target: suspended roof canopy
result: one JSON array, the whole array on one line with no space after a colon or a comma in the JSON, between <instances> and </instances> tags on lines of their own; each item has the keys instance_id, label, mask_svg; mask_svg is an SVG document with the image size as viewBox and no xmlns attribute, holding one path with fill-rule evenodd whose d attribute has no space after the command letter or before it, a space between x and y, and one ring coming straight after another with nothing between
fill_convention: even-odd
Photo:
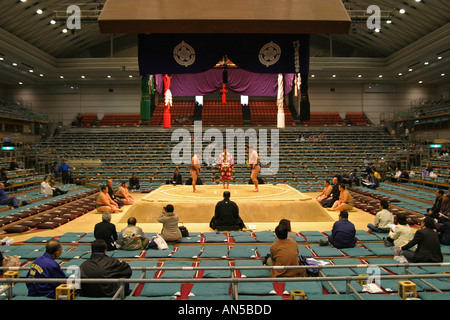
<instances>
[{"instance_id":1,"label":"suspended roof canopy","mask_svg":"<svg viewBox=\"0 0 450 320\"><path fill-rule=\"evenodd\" d=\"M349 32L351 20L341 0L229 0L225 1L219 0L107 0L98 20L101 33L127 33L136 34L141 33L164 34L200 33L255 34L323 34L327 33L340 34L345 34Z\"/></svg>"}]
</instances>

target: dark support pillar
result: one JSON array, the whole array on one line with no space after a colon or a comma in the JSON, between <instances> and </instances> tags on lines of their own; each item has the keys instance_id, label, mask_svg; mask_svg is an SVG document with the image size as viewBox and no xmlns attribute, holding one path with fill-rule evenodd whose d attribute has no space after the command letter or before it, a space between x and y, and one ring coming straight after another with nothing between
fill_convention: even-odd
<instances>
[{"instance_id":1,"label":"dark support pillar","mask_svg":"<svg viewBox=\"0 0 450 320\"><path fill-rule=\"evenodd\" d=\"M300 120L302 121L306 121L310 120L310 105L308 93L308 75L306 74L301 74L301 78L300 95L301 93L300 100Z\"/></svg>"},{"instance_id":2,"label":"dark support pillar","mask_svg":"<svg viewBox=\"0 0 450 320\"><path fill-rule=\"evenodd\" d=\"M146 75L141 77L141 85L142 91L140 109L140 116L142 121L149 121L150 119L150 101L149 86L148 81L149 83L149 76Z\"/></svg>"}]
</instances>

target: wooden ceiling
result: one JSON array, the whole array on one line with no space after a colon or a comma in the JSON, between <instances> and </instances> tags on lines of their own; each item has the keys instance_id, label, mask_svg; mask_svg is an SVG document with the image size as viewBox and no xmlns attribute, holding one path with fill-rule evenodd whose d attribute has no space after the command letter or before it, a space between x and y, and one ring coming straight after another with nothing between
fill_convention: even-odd
<instances>
[{"instance_id":1,"label":"wooden ceiling","mask_svg":"<svg viewBox=\"0 0 450 320\"><path fill-rule=\"evenodd\" d=\"M182 33L253 34L347 34L350 28L351 20L341 0L226 0L151 0L107 0L98 20L101 33L125 33L132 34L141 33L178 34Z\"/></svg>"}]
</instances>

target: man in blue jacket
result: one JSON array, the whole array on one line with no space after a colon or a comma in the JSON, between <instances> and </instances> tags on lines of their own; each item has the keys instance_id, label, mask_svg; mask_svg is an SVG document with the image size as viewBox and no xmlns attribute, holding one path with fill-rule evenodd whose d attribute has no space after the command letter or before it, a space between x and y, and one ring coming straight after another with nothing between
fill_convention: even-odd
<instances>
[{"instance_id":1,"label":"man in blue jacket","mask_svg":"<svg viewBox=\"0 0 450 320\"><path fill-rule=\"evenodd\" d=\"M67 184L69 183L71 170L69 164L67 164L66 160L63 160L63 162L59 167L59 173L61 174L62 178L62 182L63 184Z\"/></svg>"},{"instance_id":2,"label":"man in blue jacket","mask_svg":"<svg viewBox=\"0 0 450 320\"><path fill-rule=\"evenodd\" d=\"M328 245L328 242L332 244L335 248L339 249L346 248L352 248L355 246L357 239L355 238L356 230L354 224L348 220L348 212L343 210L339 215L339 220L334 223L332 230L332 234L329 236L328 241L319 240L320 245Z\"/></svg>"},{"instance_id":3,"label":"man in blue jacket","mask_svg":"<svg viewBox=\"0 0 450 320\"><path fill-rule=\"evenodd\" d=\"M55 260L62 254L62 246L58 240L49 240L46 245L46 252L40 257L33 262L27 275L27 278L33 278L37 279L46 278L67 278L65 274L61 269L59 265ZM62 283L54 282L50 283L38 282L35 283L27 282L28 294L30 296L42 296L55 299L55 289Z\"/></svg>"}]
</instances>

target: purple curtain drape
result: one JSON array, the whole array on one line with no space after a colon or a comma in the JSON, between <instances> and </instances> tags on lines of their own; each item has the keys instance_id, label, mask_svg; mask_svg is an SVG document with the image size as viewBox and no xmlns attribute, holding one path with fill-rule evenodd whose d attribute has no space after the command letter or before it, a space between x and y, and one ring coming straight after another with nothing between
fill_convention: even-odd
<instances>
[{"instance_id":1,"label":"purple curtain drape","mask_svg":"<svg viewBox=\"0 0 450 320\"><path fill-rule=\"evenodd\" d=\"M270 74L254 73L239 69L227 69L228 77L227 89L241 95L254 96L265 96L276 97L278 88L278 74ZM212 69L205 72L193 74L175 74L171 75L171 84L170 89L173 96L203 96L208 95L218 90L222 89L223 81L223 69ZM286 95L291 91L294 84L295 74L284 74L284 94ZM163 82L163 75L159 74L155 76L155 82L156 90L162 95L164 91Z\"/></svg>"}]
</instances>

